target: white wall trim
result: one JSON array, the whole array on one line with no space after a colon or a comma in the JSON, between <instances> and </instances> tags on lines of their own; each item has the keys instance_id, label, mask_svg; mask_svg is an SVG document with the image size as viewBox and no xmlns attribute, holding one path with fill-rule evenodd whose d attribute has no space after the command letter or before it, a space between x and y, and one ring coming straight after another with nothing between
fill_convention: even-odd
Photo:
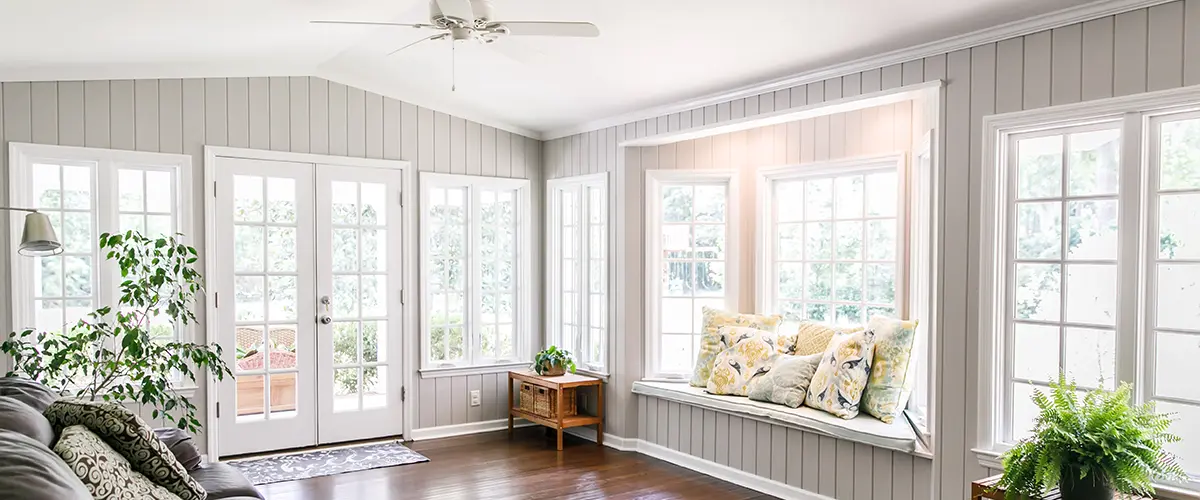
<instances>
[{"instance_id":1,"label":"white wall trim","mask_svg":"<svg viewBox=\"0 0 1200 500\"><path fill-rule=\"evenodd\" d=\"M703 459L661 446L638 438L636 442L638 452L703 474L767 494L787 499L806 500L834 500L829 497L810 492L793 486Z\"/></svg>"},{"instance_id":2,"label":"white wall trim","mask_svg":"<svg viewBox=\"0 0 1200 500\"><path fill-rule=\"evenodd\" d=\"M406 440L418 441L443 438L498 431L507 430L508 419L502 419L417 429L414 429L405 436ZM537 425L523 419L514 419L514 428L528 427Z\"/></svg>"},{"instance_id":3,"label":"white wall trim","mask_svg":"<svg viewBox=\"0 0 1200 500\"><path fill-rule=\"evenodd\" d=\"M637 439L631 438L625 438L611 434L605 432L604 437L604 446L615 449L619 451L637 452ZM565 433L593 442L596 442L596 430L591 427L575 427L564 430Z\"/></svg>"},{"instance_id":4,"label":"white wall trim","mask_svg":"<svg viewBox=\"0 0 1200 500\"><path fill-rule=\"evenodd\" d=\"M717 104L820 81L965 49L1063 26L1087 21L1124 12L1166 3L1174 0L1101 0L927 43L828 66L725 91L570 126L544 131L541 140L551 140L576 134Z\"/></svg>"}]
</instances>

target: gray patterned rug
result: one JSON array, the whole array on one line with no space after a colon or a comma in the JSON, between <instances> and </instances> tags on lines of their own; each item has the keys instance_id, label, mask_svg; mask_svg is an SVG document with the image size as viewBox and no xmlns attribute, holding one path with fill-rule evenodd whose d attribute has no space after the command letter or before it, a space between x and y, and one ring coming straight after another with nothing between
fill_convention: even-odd
<instances>
[{"instance_id":1,"label":"gray patterned rug","mask_svg":"<svg viewBox=\"0 0 1200 500\"><path fill-rule=\"evenodd\" d=\"M404 446L398 441L357 446L317 450L284 455L236 460L227 463L244 473L251 483L258 485L311 478L371 469L427 462L428 458Z\"/></svg>"}]
</instances>

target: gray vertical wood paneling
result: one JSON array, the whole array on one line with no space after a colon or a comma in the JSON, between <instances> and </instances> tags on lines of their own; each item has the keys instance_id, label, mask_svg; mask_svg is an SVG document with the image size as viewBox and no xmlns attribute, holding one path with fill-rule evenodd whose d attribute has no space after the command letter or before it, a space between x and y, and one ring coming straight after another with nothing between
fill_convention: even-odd
<instances>
[{"instance_id":1,"label":"gray vertical wood paneling","mask_svg":"<svg viewBox=\"0 0 1200 500\"><path fill-rule=\"evenodd\" d=\"M855 477L862 478L873 477L873 448L869 445L858 443L853 443L853 472ZM873 499L873 485L871 481L862 480L854 481L853 488L853 496L854 500ZM894 488L893 493L899 495L899 488Z\"/></svg>"},{"instance_id":2,"label":"gray vertical wood paneling","mask_svg":"<svg viewBox=\"0 0 1200 500\"><path fill-rule=\"evenodd\" d=\"M309 115L310 125L309 134L310 138L309 142L310 152L320 154L329 154L329 147L330 135L329 130L330 116L329 91L330 81L312 77L309 84Z\"/></svg>"},{"instance_id":3,"label":"gray vertical wood paneling","mask_svg":"<svg viewBox=\"0 0 1200 500\"><path fill-rule=\"evenodd\" d=\"M366 153L366 112L365 91L359 88L347 87L346 113L347 155L353 157L364 157Z\"/></svg>"},{"instance_id":4,"label":"gray vertical wood paneling","mask_svg":"<svg viewBox=\"0 0 1200 500\"><path fill-rule=\"evenodd\" d=\"M1052 33L1047 31L1024 36L1024 69L1023 76L1024 82L1023 97L1024 109L1034 109L1049 106L1051 102L1052 44Z\"/></svg>"},{"instance_id":5,"label":"gray vertical wood paneling","mask_svg":"<svg viewBox=\"0 0 1200 500\"><path fill-rule=\"evenodd\" d=\"M130 80L111 81L110 88L110 128L111 148L116 149L131 150L135 148L134 121L134 82Z\"/></svg>"},{"instance_id":6,"label":"gray vertical wood paneling","mask_svg":"<svg viewBox=\"0 0 1200 500\"><path fill-rule=\"evenodd\" d=\"M1054 105L1075 103L1081 100L1082 57L1082 28L1080 24L1074 24L1052 30L1052 52L1051 101ZM989 85L994 85L993 81L989 81Z\"/></svg>"},{"instance_id":7,"label":"gray vertical wood paneling","mask_svg":"<svg viewBox=\"0 0 1200 500\"><path fill-rule=\"evenodd\" d=\"M837 493L837 470L838 464L836 456L837 450L837 440L832 437L822 435L817 437L819 445L819 454L823 459L819 460L818 467L820 474L818 481L816 492L833 498Z\"/></svg>"},{"instance_id":8,"label":"gray vertical wood paneling","mask_svg":"<svg viewBox=\"0 0 1200 500\"><path fill-rule=\"evenodd\" d=\"M385 109L382 95L367 92L365 96L365 125L364 129L365 141L365 155L369 158L384 158L384 113Z\"/></svg>"},{"instance_id":9,"label":"gray vertical wood paneling","mask_svg":"<svg viewBox=\"0 0 1200 500\"><path fill-rule=\"evenodd\" d=\"M269 96L268 100L269 110L268 114L269 118L269 145L272 150L283 151L291 151L291 138L290 129L291 121L290 112L291 108L290 85L290 79L286 77L270 77L268 81Z\"/></svg>"},{"instance_id":10,"label":"gray vertical wood paneling","mask_svg":"<svg viewBox=\"0 0 1200 500\"><path fill-rule=\"evenodd\" d=\"M402 102L388 97L383 97L383 157L386 159L399 159L403 157L402 150L402 143L403 139L402 128ZM474 146L477 151L478 146L477 144ZM468 151L472 147L468 144Z\"/></svg>"},{"instance_id":11,"label":"gray vertical wood paneling","mask_svg":"<svg viewBox=\"0 0 1200 500\"><path fill-rule=\"evenodd\" d=\"M85 146L85 126L84 83L77 81L72 82L60 82L57 89L58 109L58 139L60 144L72 146Z\"/></svg>"},{"instance_id":12,"label":"gray vertical wood paneling","mask_svg":"<svg viewBox=\"0 0 1200 500\"><path fill-rule=\"evenodd\" d=\"M1083 100L1090 100L1111 97L1113 90L1113 56L1114 20L1111 16L1083 23L1082 28L1082 89L1081 96Z\"/></svg>"},{"instance_id":13,"label":"gray vertical wood paneling","mask_svg":"<svg viewBox=\"0 0 1200 500\"><path fill-rule=\"evenodd\" d=\"M289 113L289 141L291 151L306 153L311 152L310 109L310 77L290 77L288 82L289 88L289 97L288 101Z\"/></svg>"},{"instance_id":14,"label":"gray vertical wood paneling","mask_svg":"<svg viewBox=\"0 0 1200 500\"><path fill-rule=\"evenodd\" d=\"M205 111L206 123L205 136L206 144L218 146L227 146L229 142L229 118L228 81L223 78L205 79Z\"/></svg>"},{"instance_id":15,"label":"gray vertical wood paneling","mask_svg":"<svg viewBox=\"0 0 1200 500\"><path fill-rule=\"evenodd\" d=\"M228 118L227 135L229 146L246 148L250 146L250 127L249 108L250 104L249 83L248 78L229 78L226 83L227 87L227 100L226 113ZM327 119L321 123L329 123Z\"/></svg>"},{"instance_id":16,"label":"gray vertical wood paneling","mask_svg":"<svg viewBox=\"0 0 1200 500\"><path fill-rule=\"evenodd\" d=\"M249 147L257 149L271 149L271 116L270 79L263 77L253 77L248 79L248 119Z\"/></svg>"},{"instance_id":17,"label":"gray vertical wood paneling","mask_svg":"<svg viewBox=\"0 0 1200 500\"><path fill-rule=\"evenodd\" d=\"M183 153L183 111L182 80L176 79L165 79L160 81L159 90L159 104L158 108L159 116L159 149L165 153Z\"/></svg>"},{"instance_id":18,"label":"gray vertical wood paneling","mask_svg":"<svg viewBox=\"0 0 1200 500\"><path fill-rule=\"evenodd\" d=\"M85 146L89 147L108 148L110 144L110 86L108 81L86 81L84 85Z\"/></svg>"},{"instance_id":19,"label":"gray vertical wood paneling","mask_svg":"<svg viewBox=\"0 0 1200 500\"><path fill-rule=\"evenodd\" d=\"M336 155L348 155L348 140L347 87L342 84L330 81L328 85L327 93L328 111L328 142L329 154ZM430 124L430 133L433 131Z\"/></svg>"},{"instance_id":20,"label":"gray vertical wood paneling","mask_svg":"<svg viewBox=\"0 0 1200 500\"><path fill-rule=\"evenodd\" d=\"M439 394L439 398L450 399L452 412L451 419L451 424L462 424L467 422L467 405L468 401L466 397L468 385L466 376L459 376L450 378L451 384L451 391Z\"/></svg>"},{"instance_id":21,"label":"gray vertical wood paneling","mask_svg":"<svg viewBox=\"0 0 1200 500\"><path fill-rule=\"evenodd\" d=\"M143 151L160 151L159 144L159 80L137 80L134 87L135 97L135 113L134 117L135 133L135 149Z\"/></svg>"},{"instance_id":22,"label":"gray vertical wood paneling","mask_svg":"<svg viewBox=\"0 0 1200 500\"><path fill-rule=\"evenodd\" d=\"M1185 0L1184 5L1184 38L1183 42L1184 68L1184 85L1191 85L1200 84L1200 1L1194 0Z\"/></svg>"},{"instance_id":23,"label":"gray vertical wood paneling","mask_svg":"<svg viewBox=\"0 0 1200 500\"><path fill-rule=\"evenodd\" d=\"M996 70L996 107L998 111L1007 112L1022 110L1023 105L1023 96L1024 38L1015 38L997 43Z\"/></svg>"},{"instance_id":24,"label":"gray vertical wood paneling","mask_svg":"<svg viewBox=\"0 0 1200 500\"><path fill-rule=\"evenodd\" d=\"M1115 19L1114 36L1114 95L1121 96L1139 93L1146 91L1147 73L1148 14L1146 8L1117 15Z\"/></svg>"},{"instance_id":25,"label":"gray vertical wood paneling","mask_svg":"<svg viewBox=\"0 0 1200 500\"><path fill-rule=\"evenodd\" d=\"M1151 91L1175 88L1182 85L1184 65L1184 45L1183 47L1185 12L1183 2L1173 2L1148 8L1147 90Z\"/></svg>"}]
</instances>

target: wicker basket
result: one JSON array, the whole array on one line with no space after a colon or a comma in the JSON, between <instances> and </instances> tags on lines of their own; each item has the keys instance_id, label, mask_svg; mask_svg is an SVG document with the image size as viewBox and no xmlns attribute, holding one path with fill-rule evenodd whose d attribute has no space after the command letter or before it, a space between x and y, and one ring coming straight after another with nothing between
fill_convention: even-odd
<instances>
[{"instance_id":1,"label":"wicker basket","mask_svg":"<svg viewBox=\"0 0 1200 500\"><path fill-rule=\"evenodd\" d=\"M520 409L538 416L550 419L558 418L555 412L557 405L557 391L526 383L522 383L520 387ZM567 388L562 390L564 397L564 417L577 415L576 400L576 388Z\"/></svg>"}]
</instances>

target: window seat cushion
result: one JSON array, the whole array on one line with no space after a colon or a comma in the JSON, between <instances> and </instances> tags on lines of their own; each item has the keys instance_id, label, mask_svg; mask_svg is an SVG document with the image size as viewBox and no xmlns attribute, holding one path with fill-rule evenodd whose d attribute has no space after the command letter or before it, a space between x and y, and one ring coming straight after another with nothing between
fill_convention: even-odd
<instances>
[{"instance_id":1,"label":"window seat cushion","mask_svg":"<svg viewBox=\"0 0 1200 500\"><path fill-rule=\"evenodd\" d=\"M848 420L808 407L792 408L782 405L751 400L745 397L709 394L702 389L682 383L639 381L633 384L633 393L701 407L732 414L753 417L786 426L800 428L841 439L912 454L917 451L918 441L915 432L906 419L898 418L890 425L870 416L862 415Z\"/></svg>"}]
</instances>

